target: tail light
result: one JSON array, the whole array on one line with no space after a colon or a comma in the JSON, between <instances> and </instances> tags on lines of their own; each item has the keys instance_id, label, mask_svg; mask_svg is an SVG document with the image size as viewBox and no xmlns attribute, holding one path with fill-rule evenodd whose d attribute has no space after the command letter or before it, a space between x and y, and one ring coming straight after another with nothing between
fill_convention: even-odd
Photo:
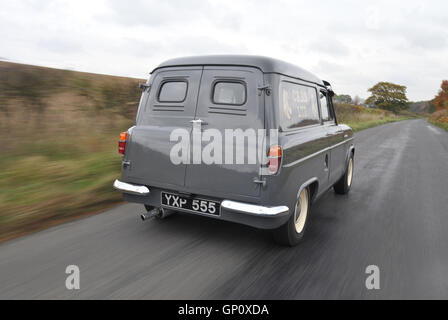
<instances>
[{"instance_id":1,"label":"tail light","mask_svg":"<svg viewBox=\"0 0 448 320\"><path fill-rule=\"evenodd\" d=\"M120 134L120 138L118 144L118 150L119 154L124 154L125 152L126 147L126 143L128 139L128 134L127 132L123 132Z\"/></svg>"},{"instance_id":2,"label":"tail light","mask_svg":"<svg viewBox=\"0 0 448 320\"><path fill-rule=\"evenodd\" d=\"M280 167L282 155L282 149L280 146L276 145L277 146L271 146L271 147L268 154L268 169L271 174L276 174L278 171Z\"/></svg>"}]
</instances>

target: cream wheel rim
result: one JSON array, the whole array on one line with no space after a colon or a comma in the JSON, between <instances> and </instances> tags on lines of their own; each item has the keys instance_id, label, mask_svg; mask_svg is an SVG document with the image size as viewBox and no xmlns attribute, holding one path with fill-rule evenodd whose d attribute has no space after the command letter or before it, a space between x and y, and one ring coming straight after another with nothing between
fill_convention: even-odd
<instances>
[{"instance_id":1,"label":"cream wheel rim","mask_svg":"<svg viewBox=\"0 0 448 320\"><path fill-rule=\"evenodd\" d=\"M348 170L347 181L347 185L350 186L351 186L353 175L353 158L350 158L349 163Z\"/></svg>"},{"instance_id":2,"label":"cream wheel rim","mask_svg":"<svg viewBox=\"0 0 448 320\"><path fill-rule=\"evenodd\" d=\"M305 187L301 192L297 201L295 209L295 228L297 233L301 233L303 231L305 224L307 216L309 206L308 197L308 191Z\"/></svg>"}]
</instances>

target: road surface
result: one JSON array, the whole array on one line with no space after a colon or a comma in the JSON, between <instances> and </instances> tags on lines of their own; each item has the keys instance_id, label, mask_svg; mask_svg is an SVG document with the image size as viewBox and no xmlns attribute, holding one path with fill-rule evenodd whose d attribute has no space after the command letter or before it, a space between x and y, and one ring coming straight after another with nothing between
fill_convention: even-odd
<instances>
[{"instance_id":1,"label":"road surface","mask_svg":"<svg viewBox=\"0 0 448 320\"><path fill-rule=\"evenodd\" d=\"M368 129L356 134L355 175L352 190L348 196L337 196L330 190L313 206L305 240L295 248L281 247L273 243L269 233L244 226L195 216L175 215L164 221L141 222L138 214L143 211L140 205L126 204L95 216L64 224L31 235L0 244L0 298L55 299L99 298L104 299L128 298L141 299L244 299L342 298L347 299L408 298L448 298L448 133L429 124L424 120L410 120ZM67 265L78 265L80 270L80 290L68 291L65 286ZM377 265L380 271L380 290L366 290L366 267L370 265Z\"/></svg>"}]
</instances>

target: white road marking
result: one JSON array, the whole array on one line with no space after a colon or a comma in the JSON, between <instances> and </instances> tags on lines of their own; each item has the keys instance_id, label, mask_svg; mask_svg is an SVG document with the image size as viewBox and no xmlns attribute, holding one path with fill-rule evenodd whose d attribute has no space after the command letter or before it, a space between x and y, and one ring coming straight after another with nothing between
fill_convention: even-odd
<instances>
[{"instance_id":1,"label":"white road marking","mask_svg":"<svg viewBox=\"0 0 448 320\"><path fill-rule=\"evenodd\" d=\"M428 128L432 131L437 134L441 134L442 133L435 128L431 126L427 125L427 129Z\"/></svg>"}]
</instances>

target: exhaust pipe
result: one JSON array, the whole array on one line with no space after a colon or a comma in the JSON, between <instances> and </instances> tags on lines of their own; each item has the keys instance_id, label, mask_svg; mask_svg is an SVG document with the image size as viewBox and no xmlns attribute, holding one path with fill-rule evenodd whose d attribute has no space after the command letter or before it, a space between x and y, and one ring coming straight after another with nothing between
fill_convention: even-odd
<instances>
[{"instance_id":1,"label":"exhaust pipe","mask_svg":"<svg viewBox=\"0 0 448 320\"><path fill-rule=\"evenodd\" d=\"M161 211L160 208L156 208L146 213L141 214L140 216L143 222L144 221L145 221L153 218L158 215L160 215Z\"/></svg>"},{"instance_id":2,"label":"exhaust pipe","mask_svg":"<svg viewBox=\"0 0 448 320\"><path fill-rule=\"evenodd\" d=\"M164 219L173 214L175 211L168 209L166 209L162 208L161 211L160 215L162 219Z\"/></svg>"}]
</instances>

